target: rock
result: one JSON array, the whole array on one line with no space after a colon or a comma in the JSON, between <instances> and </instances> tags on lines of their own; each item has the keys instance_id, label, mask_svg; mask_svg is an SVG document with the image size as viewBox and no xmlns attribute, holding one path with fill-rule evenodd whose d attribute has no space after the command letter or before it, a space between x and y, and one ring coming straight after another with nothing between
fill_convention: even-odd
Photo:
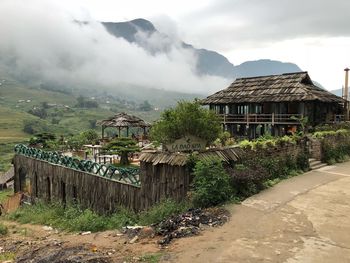
<instances>
[{"instance_id":1,"label":"rock","mask_svg":"<svg viewBox=\"0 0 350 263\"><path fill-rule=\"evenodd\" d=\"M50 226L43 226L42 229L46 231L51 231L54 229Z\"/></svg>"},{"instance_id":2,"label":"rock","mask_svg":"<svg viewBox=\"0 0 350 263\"><path fill-rule=\"evenodd\" d=\"M134 244L136 242L138 242L136 241L140 238L137 236L133 237L129 242L130 244Z\"/></svg>"},{"instance_id":3,"label":"rock","mask_svg":"<svg viewBox=\"0 0 350 263\"><path fill-rule=\"evenodd\" d=\"M147 238L154 237L155 233L154 229L151 227L145 227L141 229L139 233L139 237L142 238Z\"/></svg>"},{"instance_id":4,"label":"rock","mask_svg":"<svg viewBox=\"0 0 350 263\"><path fill-rule=\"evenodd\" d=\"M91 231L85 231L87 232L82 232L81 235L87 235L91 234Z\"/></svg>"}]
</instances>

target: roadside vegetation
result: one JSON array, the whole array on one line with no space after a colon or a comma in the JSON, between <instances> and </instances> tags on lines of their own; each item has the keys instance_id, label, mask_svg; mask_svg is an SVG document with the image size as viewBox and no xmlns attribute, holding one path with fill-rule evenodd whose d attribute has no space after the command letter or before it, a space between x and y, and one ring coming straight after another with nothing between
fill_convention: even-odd
<instances>
[{"instance_id":1,"label":"roadside vegetation","mask_svg":"<svg viewBox=\"0 0 350 263\"><path fill-rule=\"evenodd\" d=\"M93 231L91 232L102 231L112 229L119 229L125 226L142 225L148 225L159 222L172 215L186 211L191 206L185 202L177 202L170 200L164 200L164 201L154 206L148 210L137 214L126 209L122 208L110 215L99 215L89 209L82 209L77 205L72 204L65 207L59 203L46 204L42 202L40 202L34 205L24 205L14 212L6 216L7 219L16 221L22 224L30 223L48 225L60 229L68 231Z\"/></svg>"}]
</instances>

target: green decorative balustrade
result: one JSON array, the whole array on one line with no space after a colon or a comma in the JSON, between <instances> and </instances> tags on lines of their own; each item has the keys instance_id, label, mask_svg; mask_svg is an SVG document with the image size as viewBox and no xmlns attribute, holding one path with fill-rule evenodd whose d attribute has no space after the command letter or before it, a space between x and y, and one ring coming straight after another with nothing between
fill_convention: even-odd
<instances>
[{"instance_id":1,"label":"green decorative balustrade","mask_svg":"<svg viewBox=\"0 0 350 263\"><path fill-rule=\"evenodd\" d=\"M22 144L17 144L14 149L16 154L18 154L44 161L63 166L72 169L97 175L106 178L125 183L131 184L136 186L140 186L140 181L139 176L140 168L121 168L110 165L101 164L94 162L90 160L80 160L76 158L72 157L65 156L57 152L49 152L39 149L26 146Z\"/></svg>"}]
</instances>

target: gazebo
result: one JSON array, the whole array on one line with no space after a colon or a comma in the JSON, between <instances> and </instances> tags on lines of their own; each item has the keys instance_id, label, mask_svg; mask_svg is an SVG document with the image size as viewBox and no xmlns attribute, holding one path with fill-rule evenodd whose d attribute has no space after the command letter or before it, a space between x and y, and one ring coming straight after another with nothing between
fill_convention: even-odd
<instances>
[{"instance_id":1,"label":"gazebo","mask_svg":"<svg viewBox=\"0 0 350 263\"><path fill-rule=\"evenodd\" d=\"M147 122L138 117L131 115L127 114L124 112L115 115L105 120L100 121L98 122L102 127L102 139L104 139L104 132L105 128L109 127L113 127L118 128L118 135L120 138L121 129L126 128L126 132L128 138L129 135L129 128L134 127L138 127L143 129L145 135L146 131L146 128L150 127L150 124Z\"/></svg>"}]
</instances>

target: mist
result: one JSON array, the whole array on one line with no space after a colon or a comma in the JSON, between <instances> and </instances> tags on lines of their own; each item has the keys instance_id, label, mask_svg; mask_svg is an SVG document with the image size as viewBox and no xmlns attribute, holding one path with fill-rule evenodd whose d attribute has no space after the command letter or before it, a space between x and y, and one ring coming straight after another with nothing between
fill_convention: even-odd
<instances>
[{"instance_id":1,"label":"mist","mask_svg":"<svg viewBox=\"0 0 350 263\"><path fill-rule=\"evenodd\" d=\"M218 77L204 75L200 76L196 74L197 57L190 50L182 48L180 41L155 32L150 36L141 32L137 34L138 40L148 46L147 51L136 44L132 44L121 38L117 38L109 34L100 22L92 20L88 13L77 10L69 10L51 1L33 0L29 1L13 0L2 0L0 4L0 66L20 79L38 83L45 82L72 87L93 87L97 90L108 89L117 90L125 86L137 86L191 93L207 94L225 87L230 80ZM156 52L164 49L168 52ZM76 21L85 21L82 24Z\"/></svg>"}]
</instances>

